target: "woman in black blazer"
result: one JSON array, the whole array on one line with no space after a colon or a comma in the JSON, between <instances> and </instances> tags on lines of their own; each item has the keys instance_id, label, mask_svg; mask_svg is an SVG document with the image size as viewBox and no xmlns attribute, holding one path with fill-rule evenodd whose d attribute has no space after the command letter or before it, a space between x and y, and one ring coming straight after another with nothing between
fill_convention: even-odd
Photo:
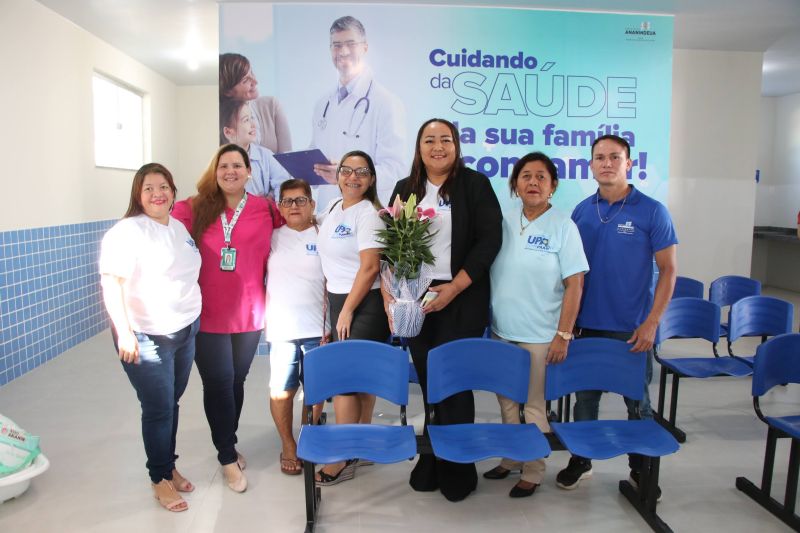
<instances>
[{"instance_id":1,"label":"woman in black blazer","mask_svg":"<svg viewBox=\"0 0 800 533\"><path fill-rule=\"evenodd\" d=\"M489 269L501 246L502 236L502 213L488 177L465 167L461 156L458 132L453 124L443 119L431 119L424 123L418 132L411 175L397 183L390 202L398 195L404 202L414 192L422 209L432 207L438 212L432 223L433 239L432 250L436 259L433 269L434 279L430 290L437 293L437 297L425 306L426 319L419 335L409 340L412 357L422 388L426 411L426 432L428 421L427 386L427 357L430 349L456 339L481 336L489 321ZM431 454L421 454L410 478L411 487L419 491L432 491L438 488L449 501L460 501L476 488L477 474L474 464L461 464L437 459ZM456 395L442 402L436 412L439 424L474 423L474 400L471 390ZM391 297L384 292L386 307Z\"/></svg>"}]
</instances>

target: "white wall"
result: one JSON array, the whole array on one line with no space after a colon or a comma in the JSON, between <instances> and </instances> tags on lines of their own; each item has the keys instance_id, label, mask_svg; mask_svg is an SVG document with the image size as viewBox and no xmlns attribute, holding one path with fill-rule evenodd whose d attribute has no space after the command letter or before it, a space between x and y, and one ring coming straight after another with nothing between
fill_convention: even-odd
<instances>
[{"instance_id":1,"label":"white wall","mask_svg":"<svg viewBox=\"0 0 800 533\"><path fill-rule=\"evenodd\" d=\"M133 171L103 169L94 167L92 105L92 72L98 70L145 92L151 132L152 159L161 162L175 172L178 164L177 90L174 84L33 0L3 0L0 21L0 69L3 73L0 94L2 125L0 129L0 159L3 163L4 204L0 217L0 231L107 219L120 217L127 207Z\"/></svg>"},{"instance_id":2,"label":"white wall","mask_svg":"<svg viewBox=\"0 0 800 533\"><path fill-rule=\"evenodd\" d=\"M673 65L673 96L669 196L668 204L674 219L680 242L678 249L679 274L699 279L707 284L715 278L727 274L750 275L750 268L755 200L755 173L757 169L762 53L675 50Z\"/></svg>"},{"instance_id":3,"label":"white wall","mask_svg":"<svg viewBox=\"0 0 800 533\"><path fill-rule=\"evenodd\" d=\"M756 225L784 227L795 227L800 206L800 93L780 97L764 98L765 102L762 106L772 111L764 113L762 120L763 136L760 140L760 151L769 156L768 172L762 172L762 180L757 188Z\"/></svg>"},{"instance_id":4,"label":"white wall","mask_svg":"<svg viewBox=\"0 0 800 533\"><path fill-rule=\"evenodd\" d=\"M218 85L210 86L186 86L178 88L178 171L174 173L180 199L196 194L196 183L219 146L218 119Z\"/></svg>"}]
</instances>

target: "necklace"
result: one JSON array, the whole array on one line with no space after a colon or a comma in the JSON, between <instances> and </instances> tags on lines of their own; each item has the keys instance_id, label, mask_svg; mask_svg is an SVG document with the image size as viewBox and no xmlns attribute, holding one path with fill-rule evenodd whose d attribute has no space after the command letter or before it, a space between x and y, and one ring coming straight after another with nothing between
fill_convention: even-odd
<instances>
[{"instance_id":1,"label":"necklace","mask_svg":"<svg viewBox=\"0 0 800 533\"><path fill-rule=\"evenodd\" d=\"M597 214L599 219L602 224L607 224L617 216L623 210L628 194L626 194L619 209L613 216L606 218L602 217L600 213L599 204L599 189L596 195L596 200Z\"/></svg>"},{"instance_id":2,"label":"necklace","mask_svg":"<svg viewBox=\"0 0 800 533\"><path fill-rule=\"evenodd\" d=\"M529 226L545 212L549 209L550 205L548 204L546 209L542 213L538 213L535 217L526 224L523 224L523 221L528 219L524 216L524 206L520 212L520 235L523 235L525 231Z\"/></svg>"}]
</instances>

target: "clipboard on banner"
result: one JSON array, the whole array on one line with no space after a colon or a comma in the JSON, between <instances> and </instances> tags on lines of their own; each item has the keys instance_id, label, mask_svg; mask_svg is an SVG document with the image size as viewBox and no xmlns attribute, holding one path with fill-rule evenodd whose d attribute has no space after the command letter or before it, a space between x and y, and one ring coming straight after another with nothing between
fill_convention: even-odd
<instances>
[{"instance_id":1,"label":"clipboard on banner","mask_svg":"<svg viewBox=\"0 0 800 533\"><path fill-rule=\"evenodd\" d=\"M325 179L315 173L313 168L315 164L322 164L329 165L330 161L325 156L319 149L312 149L308 150L290 152L275 154L273 156L289 173L292 177L302 179L312 185L331 185Z\"/></svg>"}]
</instances>

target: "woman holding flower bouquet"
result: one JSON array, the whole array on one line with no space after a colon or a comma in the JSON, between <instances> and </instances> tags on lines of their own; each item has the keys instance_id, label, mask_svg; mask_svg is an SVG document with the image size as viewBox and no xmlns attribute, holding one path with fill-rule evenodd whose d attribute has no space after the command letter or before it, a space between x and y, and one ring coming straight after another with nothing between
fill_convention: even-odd
<instances>
[{"instance_id":1,"label":"woman holding flower bouquet","mask_svg":"<svg viewBox=\"0 0 800 533\"><path fill-rule=\"evenodd\" d=\"M337 178L342 197L333 201L323 211L324 218L320 226L318 246L323 272L326 278L333 340L364 339L385 342L390 334L380 292L379 274L381 245L377 239L377 232L385 227L377 212L381 207L377 198L375 166L370 156L361 151L353 151L344 155L337 170ZM372 395L359 393L336 396L334 400L336 423L370 423L376 398ZM356 459L343 463L326 465L317 473L316 480L319 485L331 485L353 478Z\"/></svg>"},{"instance_id":2,"label":"woman holding flower bouquet","mask_svg":"<svg viewBox=\"0 0 800 533\"><path fill-rule=\"evenodd\" d=\"M458 132L453 124L443 119L430 119L419 128L410 176L398 182L391 197L406 202L412 194L418 199L421 210L434 209L436 213L430 224L432 237L430 248L433 255L433 281L429 290L438 296L423 307L426 317L419 335L409 339L412 358L421 384L426 411L426 427L428 422L427 385L427 357L430 349L455 339L481 336L489 321L489 269L501 246L502 232L502 216L499 204L487 177L464 166L460 151ZM411 487L419 491L440 490L449 501L463 501L477 486L477 474L475 464L461 464L437 459L431 454L421 454L410 478ZM442 424L470 423L474 421L474 399L470 391L455 395L440 403L436 415ZM384 290L384 301L387 308L392 297Z\"/></svg>"}]
</instances>

